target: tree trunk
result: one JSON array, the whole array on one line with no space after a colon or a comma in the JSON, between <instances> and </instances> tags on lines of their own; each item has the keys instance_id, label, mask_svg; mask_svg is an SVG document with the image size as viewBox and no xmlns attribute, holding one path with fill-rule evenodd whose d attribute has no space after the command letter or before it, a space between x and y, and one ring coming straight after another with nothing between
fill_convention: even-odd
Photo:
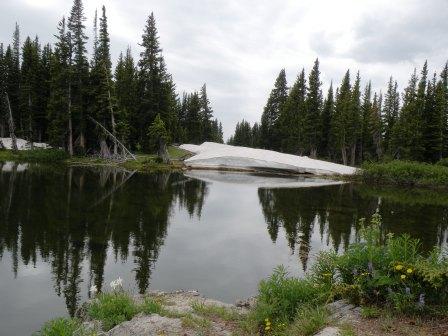
<instances>
[{"instance_id":1,"label":"tree trunk","mask_svg":"<svg viewBox=\"0 0 448 336\"><path fill-rule=\"evenodd\" d=\"M310 153L310 157L314 159L317 157L317 149L315 148L311 148Z\"/></svg>"},{"instance_id":2,"label":"tree trunk","mask_svg":"<svg viewBox=\"0 0 448 336\"><path fill-rule=\"evenodd\" d=\"M100 140L100 156L104 158L110 158L111 156L110 150L104 137L101 137Z\"/></svg>"},{"instance_id":3,"label":"tree trunk","mask_svg":"<svg viewBox=\"0 0 448 336\"><path fill-rule=\"evenodd\" d=\"M71 83L69 83L68 90L68 151L70 156L73 156L73 136L72 123L71 104Z\"/></svg>"},{"instance_id":4,"label":"tree trunk","mask_svg":"<svg viewBox=\"0 0 448 336\"><path fill-rule=\"evenodd\" d=\"M33 150L34 148L33 139L33 134L32 115L32 107L31 96L32 95L28 94L28 99L29 117L29 139L30 149Z\"/></svg>"},{"instance_id":5,"label":"tree trunk","mask_svg":"<svg viewBox=\"0 0 448 336\"><path fill-rule=\"evenodd\" d=\"M355 166L356 160L356 144L353 144L351 148L351 166Z\"/></svg>"},{"instance_id":6,"label":"tree trunk","mask_svg":"<svg viewBox=\"0 0 448 336\"><path fill-rule=\"evenodd\" d=\"M17 151L18 151L17 142L15 134L15 129L13 117L8 94L6 93L5 92L5 97L8 108L9 114L9 128L11 140L11 148L14 152Z\"/></svg>"},{"instance_id":7,"label":"tree trunk","mask_svg":"<svg viewBox=\"0 0 448 336\"><path fill-rule=\"evenodd\" d=\"M343 164L346 165L348 164L348 161L346 147L344 146L342 147L341 148L341 152Z\"/></svg>"},{"instance_id":8,"label":"tree trunk","mask_svg":"<svg viewBox=\"0 0 448 336\"><path fill-rule=\"evenodd\" d=\"M169 157L165 140L163 138L159 138L158 157L162 159L162 162L166 164L170 164L171 162L171 161Z\"/></svg>"}]
</instances>

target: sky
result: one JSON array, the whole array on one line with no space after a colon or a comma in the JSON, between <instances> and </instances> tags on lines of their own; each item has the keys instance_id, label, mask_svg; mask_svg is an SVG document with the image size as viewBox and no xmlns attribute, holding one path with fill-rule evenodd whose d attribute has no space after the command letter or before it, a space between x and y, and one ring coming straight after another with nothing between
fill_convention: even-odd
<instances>
[{"instance_id":1,"label":"sky","mask_svg":"<svg viewBox=\"0 0 448 336\"><path fill-rule=\"evenodd\" d=\"M308 75L315 59L319 58L324 94L332 80L338 86L347 68L354 74L359 70L363 85L370 79L375 90L385 89L390 75L397 79L400 89L404 88L414 68L420 70L425 60L428 60L430 72L439 71L448 59L448 0L220 0L84 0L87 33L91 38L95 8L100 11L102 5L106 6L110 32L112 57L115 63L120 52L131 46L135 58L139 57L141 36L148 16L153 11L156 18L162 48L169 72L173 75L178 93L196 91L205 83L216 117L222 121L226 139L232 134L236 123L244 118L252 123L259 120L264 106L278 74L283 67L287 71L288 84L292 85L302 67ZM68 15L72 4L72 0L0 0L0 42L10 44L16 21L20 26L22 38L38 35L42 43L53 42L57 24L63 15Z\"/></svg>"}]
</instances>

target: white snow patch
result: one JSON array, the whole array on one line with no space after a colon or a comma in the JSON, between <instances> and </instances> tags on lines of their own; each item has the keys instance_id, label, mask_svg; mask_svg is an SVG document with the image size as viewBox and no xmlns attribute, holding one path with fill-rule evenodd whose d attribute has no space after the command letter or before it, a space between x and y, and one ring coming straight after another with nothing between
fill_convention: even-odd
<instances>
[{"instance_id":1,"label":"white snow patch","mask_svg":"<svg viewBox=\"0 0 448 336\"><path fill-rule=\"evenodd\" d=\"M183 144L179 147L196 154L183 162L190 168L207 168L214 169L225 168L254 171L279 170L297 173L302 173L318 175L351 175L357 172L357 168L320 160L312 159L306 156L299 156L281 153L275 151L227 145L210 142L205 142L200 145Z\"/></svg>"},{"instance_id":2,"label":"white snow patch","mask_svg":"<svg viewBox=\"0 0 448 336\"><path fill-rule=\"evenodd\" d=\"M30 148L30 143L26 140L19 138L16 139L18 150L29 150ZM0 140L3 145L6 149L12 149L12 139L10 138L0 138ZM36 148L41 148L45 149L52 148L51 146L45 143L41 143L33 142L33 146Z\"/></svg>"}]
</instances>

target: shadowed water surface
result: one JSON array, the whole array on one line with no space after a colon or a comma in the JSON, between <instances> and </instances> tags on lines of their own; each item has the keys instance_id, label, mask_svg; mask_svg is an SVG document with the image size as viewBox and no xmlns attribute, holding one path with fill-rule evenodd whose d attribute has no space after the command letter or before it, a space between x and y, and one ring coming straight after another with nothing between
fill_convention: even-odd
<instances>
[{"instance_id":1,"label":"shadowed water surface","mask_svg":"<svg viewBox=\"0 0 448 336\"><path fill-rule=\"evenodd\" d=\"M269 275L276 265L285 264L293 275L301 275L309 268L318 250L334 248L340 251L357 237L359 219L370 215L378 209L383 217L383 232L407 233L420 238L424 249L429 249L434 245L446 245L448 220L448 195L422 190L377 189L350 184L319 185L325 182L318 179L272 179L267 177L230 173L186 173L141 174L108 168L72 168L0 163L0 335L28 335L39 329L43 322L56 316L73 314L88 294L91 284L108 291L110 282L119 276L124 279L125 288L138 292L154 290L196 289L207 296L229 302L256 294L258 281Z\"/></svg>"}]
</instances>

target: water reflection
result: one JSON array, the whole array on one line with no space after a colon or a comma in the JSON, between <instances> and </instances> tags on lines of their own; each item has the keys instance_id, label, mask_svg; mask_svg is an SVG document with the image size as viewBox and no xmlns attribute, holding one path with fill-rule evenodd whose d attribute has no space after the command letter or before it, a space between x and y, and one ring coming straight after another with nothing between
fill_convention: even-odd
<instances>
[{"instance_id":1,"label":"water reflection","mask_svg":"<svg viewBox=\"0 0 448 336\"><path fill-rule=\"evenodd\" d=\"M62 312L52 300L55 293L64 300L68 314L73 315L92 283L101 289L112 276L120 275L135 283L136 291L145 292L151 285L157 289L195 288L210 296L227 301L254 294L258 281L269 274L275 265L285 262L295 274L302 274L310 265L318 250L332 248L341 251L358 235L358 220L379 211L383 217L383 232L407 233L420 238L425 249L438 245L446 245L448 228L448 194L424 190L380 189L351 184L335 184L316 186L329 181L279 178L274 184L275 179L244 174L229 174L205 172L142 174L110 168L54 167L0 162L0 301L14 303L14 307L0 312L0 333L23 335L28 333L31 325L34 331L45 320ZM30 312L23 312L12 296L20 296L24 288L36 286L44 298L28 304ZM39 272L50 272L51 290L35 283ZM41 306L46 306L48 313L42 317L34 317ZM6 278L10 273L18 278L10 281ZM31 324L21 329L24 318Z\"/></svg>"},{"instance_id":2,"label":"water reflection","mask_svg":"<svg viewBox=\"0 0 448 336\"><path fill-rule=\"evenodd\" d=\"M141 293L145 292L148 288L153 266L166 236L168 221L173 205L179 203L181 207L186 207L191 216L200 216L207 189L205 182L186 178L179 174L157 174L150 178L123 170L108 168L95 169L77 168L62 169L53 167L31 166L27 169L18 170L19 165L15 164L6 169L0 169L0 258L6 249L12 254L12 270L16 276L19 257L24 265L35 264L39 254L44 262L50 263L56 294L64 296L68 312L73 315L80 302L80 285L82 281L83 262L88 259L89 271L89 281L101 289L104 283L104 271L109 245L113 248L116 259L126 260L132 258L135 266L135 280ZM131 249L132 257L128 255Z\"/></svg>"}]
</instances>

